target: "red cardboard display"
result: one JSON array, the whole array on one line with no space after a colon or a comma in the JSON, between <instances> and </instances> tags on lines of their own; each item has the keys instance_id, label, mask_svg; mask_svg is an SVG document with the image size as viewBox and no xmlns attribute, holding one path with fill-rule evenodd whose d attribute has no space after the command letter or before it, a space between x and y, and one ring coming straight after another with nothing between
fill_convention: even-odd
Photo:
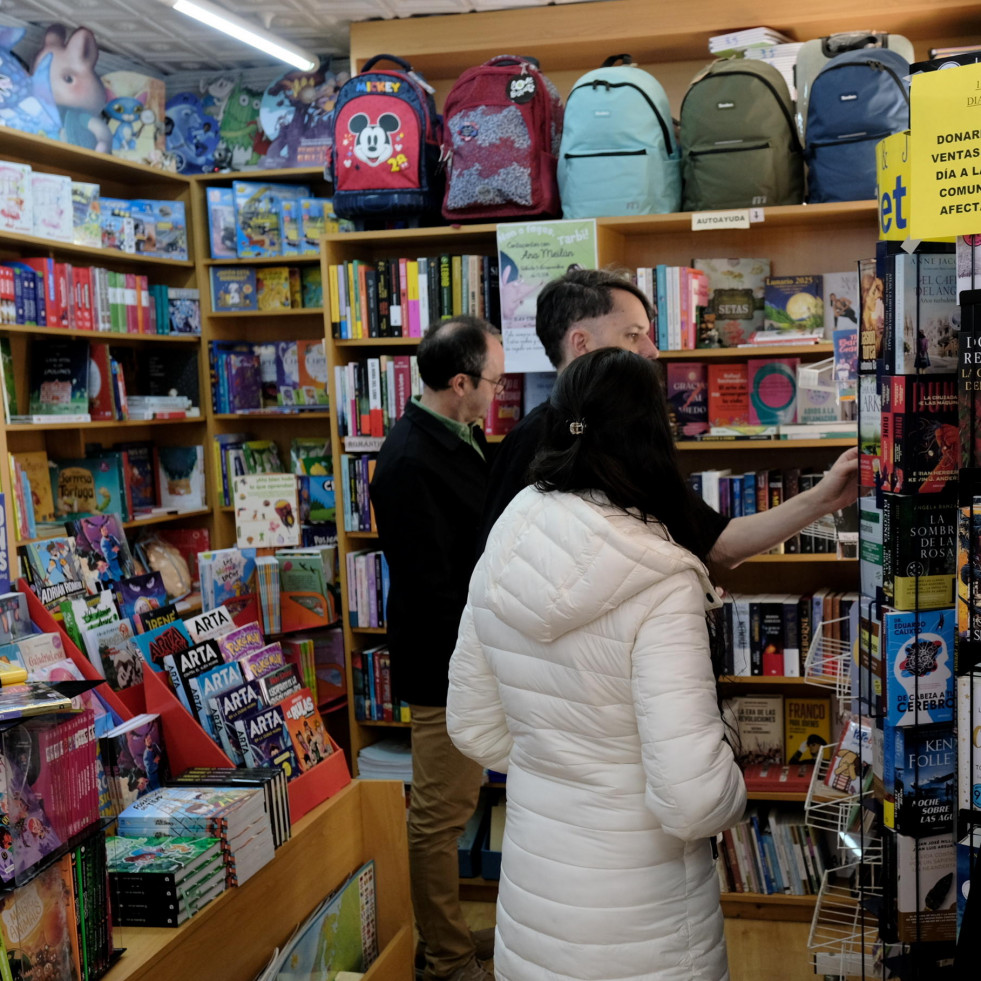
<instances>
[{"instance_id":1,"label":"red cardboard display","mask_svg":"<svg viewBox=\"0 0 981 981\"><path fill-rule=\"evenodd\" d=\"M95 690L121 719L126 720L142 712L156 712L161 718L170 766L174 774L195 766L234 767L230 759L212 740L171 691L160 673L146 669L143 683L115 693L104 680ZM351 777L344 754L332 738L333 751L328 758L288 783L291 824L350 783ZM60 624L36 597L25 580L19 580L18 590L25 593L31 618L42 631L60 633L66 651L87 679L100 680L101 676L85 655L81 653ZM252 622L257 609L254 603L240 613L242 623Z\"/></svg>"}]
</instances>

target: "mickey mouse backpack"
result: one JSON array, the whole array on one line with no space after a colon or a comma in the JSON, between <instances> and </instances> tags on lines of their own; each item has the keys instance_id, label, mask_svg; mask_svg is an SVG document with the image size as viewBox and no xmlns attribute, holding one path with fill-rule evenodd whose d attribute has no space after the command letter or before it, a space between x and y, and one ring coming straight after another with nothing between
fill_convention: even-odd
<instances>
[{"instance_id":1,"label":"mickey mouse backpack","mask_svg":"<svg viewBox=\"0 0 981 981\"><path fill-rule=\"evenodd\" d=\"M344 83L337 95L331 126L332 149L330 166L335 214L341 218L356 219L394 217L416 218L429 214L438 215L443 193L443 180L439 162L442 137L441 120L436 110L432 87L402 59L384 53L367 60L361 72ZM390 61L400 67L396 70L373 68L379 61Z\"/></svg>"},{"instance_id":2,"label":"mickey mouse backpack","mask_svg":"<svg viewBox=\"0 0 981 981\"><path fill-rule=\"evenodd\" d=\"M557 156L562 133L563 105L556 87L540 70L533 58L501 55L463 72L448 93L444 106L447 182L442 214L448 220L551 216L559 216L560 206L556 175Z\"/></svg>"}]
</instances>

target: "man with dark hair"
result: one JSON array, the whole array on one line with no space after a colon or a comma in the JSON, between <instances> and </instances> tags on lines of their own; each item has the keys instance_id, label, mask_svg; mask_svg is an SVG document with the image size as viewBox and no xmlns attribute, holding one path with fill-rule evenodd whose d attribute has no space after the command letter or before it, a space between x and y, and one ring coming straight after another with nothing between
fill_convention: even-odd
<instances>
[{"instance_id":1,"label":"man with dark hair","mask_svg":"<svg viewBox=\"0 0 981 981\"><path fill-rule=\"evenodd\" d=\"M455 749L445 729L448 669L476 555L490 462L487 444L476 422L486 415L494 395L502 389L505 353L494 327L475 317L459 317L432 325L417 350L418 369L424 386L422 396L412 398L382 445L370 489L381 545L389 565L390 585L386 616L394 688L411 708L413 781L408 826L412 896L426 981L491 981L478 959L493 956L493 931L471 934L459 905L457 841L477 803L483 770Z\"/></svg>"},{"instance_id":2,"label":"man with dark hair","mask_svg":"<svg viewBox=\"0 0 981 981\"><path fill-rule=\"evenodd\" d=\"M545 285L537 299L536 331L549 359L559 373L579 356L601 347L618 347L654 360L659 353L650 336L651 311L647 297L624 274L611 270L574 269ZM721 516L692 491L692 501L699 537L696 551L699 557L723 568L733 568L747 558L774 547L817 518L852 503L857 497L857 449L850 449L841 455L817 485L769 510L731 519ZM508 435L499 448L491 473L480 542L481 550L494 523L517 493L527 485L527 471L541 441L545 404L533 408Z\"/></svg>"}]
</instances>

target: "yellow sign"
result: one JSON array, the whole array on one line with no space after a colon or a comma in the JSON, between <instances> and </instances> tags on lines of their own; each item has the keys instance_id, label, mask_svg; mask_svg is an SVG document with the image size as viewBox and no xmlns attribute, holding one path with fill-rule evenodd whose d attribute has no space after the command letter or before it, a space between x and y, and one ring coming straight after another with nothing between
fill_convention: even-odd
<instances>
[{"instance_id":1,"label":"yellow sign","mask_svg":"<svg viewBox=\"0 0 981 981\"><path fill-rule=\"evenodd\" d=\"M912 184L916 191L911 208L911 234L913 238L931 240L981 231L981 63L914 75L911 82Z\"/></svg>"},{"instance_id":2,"label":"yellow sign","mask_svg":"<svg viewBox=\"0 0 981 981\"><path fill-rule=\"evenodd\" d=\"M887 137L876 144L877 190L880 240L905 241L909 236L911 169L909 149L910 134L908 130Z\"/></svg>"}]
</instances>

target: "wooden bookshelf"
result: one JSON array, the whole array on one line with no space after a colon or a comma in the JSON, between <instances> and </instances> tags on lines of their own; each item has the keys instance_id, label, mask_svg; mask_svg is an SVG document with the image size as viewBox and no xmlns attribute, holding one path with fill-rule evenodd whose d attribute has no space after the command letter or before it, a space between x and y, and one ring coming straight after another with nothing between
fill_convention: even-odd
<instances>
[{"instance_id":1,"label":"wooden bookshelf","mask_svg":"<svg viewBox=\"0 0 981 981\"><path fill-rule=\"evenodd\" d=\"M365 981L410 981L415 943L410 908L404 791L401 784L393 781L355 781L305 816L293 828L293 837L277 851L274 859L240 887L233 887L178 928L115 928L114 943L126 951L106 976L106 981L175 981L182 978L220 979L224 981L252 981L268 962L274 948L283 946L299 923L352 872L371 858L375 863L379 957L365 975Z\"/></svg>"}]
</instances>

